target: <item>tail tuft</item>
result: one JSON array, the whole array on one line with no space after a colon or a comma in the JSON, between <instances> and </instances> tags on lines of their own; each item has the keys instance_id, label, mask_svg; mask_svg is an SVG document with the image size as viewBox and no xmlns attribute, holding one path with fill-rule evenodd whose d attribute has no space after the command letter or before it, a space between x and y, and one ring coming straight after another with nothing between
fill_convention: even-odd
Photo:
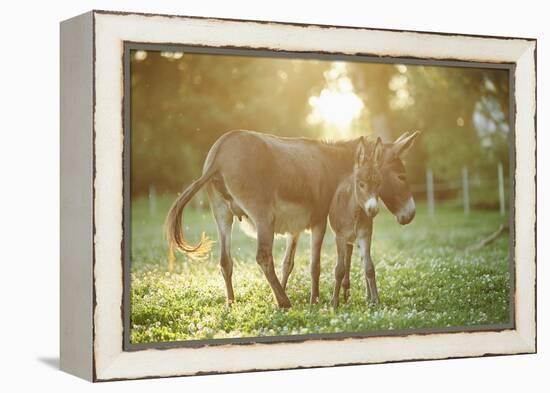
<instances>
[{"instance_id":1,"label":"tail tuft","mask_svg":"<svg viewBox=\"0 0 550 393\"><path fill-rule=\"evenodd\" d=\"M190 258L194 260L202 260L206 258L212 247L213 241L208 238L203 231L200 241L194 246L187 243L184 237L183 226L183 210L185 206L196 193L208 180L208 176L204 176L191 184L175 201L169 211L165 223L164 230L169 250L168 260L169 264L169 269L173 270L175 258L174 253L174 249L185 254Z\"/></svg>"}]
</instances>

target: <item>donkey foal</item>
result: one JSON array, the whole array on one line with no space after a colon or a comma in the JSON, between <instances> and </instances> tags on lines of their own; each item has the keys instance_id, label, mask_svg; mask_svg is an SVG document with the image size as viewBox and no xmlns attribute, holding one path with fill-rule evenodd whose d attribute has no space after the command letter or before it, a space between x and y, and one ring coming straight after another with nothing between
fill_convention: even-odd
<instances>
[{"instance_id":1,"label":"donkey foal","mask_svg":"<svg viewBox=\"0 0 550 393\"><path fill-rule=\"evenodd\" d=\"M344 286L344 302L348 301L350 284L349 279L351 259L354 241L359 244L364 265L367 290L367 295L371 302L375 304L379 302L375 276L375 268L370 254L373 224L373 218L378 212L378 198L382 177L379 169L382 153L382 143L379 137L371 152L367 151L368 146L364 144L357 150L353 173L340 183L332 201L329 215L330 225L335 234L337 249L337 263L335 269L335 284L332 303L336 308L339 304L339 295L341 286Z\"/></svg>"}]
</instances>

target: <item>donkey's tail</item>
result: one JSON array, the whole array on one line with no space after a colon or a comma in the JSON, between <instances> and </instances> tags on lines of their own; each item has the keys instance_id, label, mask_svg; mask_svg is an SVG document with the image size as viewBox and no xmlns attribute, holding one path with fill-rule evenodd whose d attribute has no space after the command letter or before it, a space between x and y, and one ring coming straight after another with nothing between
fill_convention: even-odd
<instances>
[{"instance_id":1,"label":"donkey's tail","mask_svg":"<svg viewBox=\"0 0 550 393\"><path fill-rule=\"evenodd\" d=\"M171 207L166 218L164 228L169 247L169 251L170 266L173 266L173 250L175 249L186 254L193 259L202 259L210 250L213 242L207 238L203 231L200 242L193 246L187 243L184 237L183 228L183 209L190 200L210 179L216 172L212 169L213 165L209 165L203 173L201 177L193 182L176 200Z\"/></svg>"}]
</instances>

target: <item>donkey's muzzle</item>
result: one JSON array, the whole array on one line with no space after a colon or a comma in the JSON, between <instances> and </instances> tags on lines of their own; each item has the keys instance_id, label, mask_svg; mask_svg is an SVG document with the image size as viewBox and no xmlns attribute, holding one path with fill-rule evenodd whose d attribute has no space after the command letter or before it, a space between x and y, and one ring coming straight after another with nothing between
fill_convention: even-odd
<instances>
[{"instance_id":1,"label":"donkey's muzzle","mask_svg":"<svg viewBox=\"0 0 550 393\"><path fill-rule=\"evenodd\" d=\"M378 201L374 198L369 198L365 204L364 209L367 216L371 217L375 217L377 214L379 210L378 205Z\"/></svg>"},{"instance_id":2,"label":"donkey's muzzle","mask_svg":"<svg viewBox=\"0 0 550 393\"><path fill-rule=\"evenodd\" d=\"M404 225L408 224L414 219L415 215L415 213L413 213L406 216L402 215L401 215L397 217L397 221L398 221L400 225Z\"/></svg>"},{"instance_id":3,"label":"donkey's muzzle","mask_svg":"<svg viewBox=\"0 0 550 393\"><path fill-rule=\"evenodd\" d=\"M413 198L411 197L396 215L397 220L401 225L405 225L411 222L414 218L416 213L415 204Z\"/></svg>"}]
</instances>

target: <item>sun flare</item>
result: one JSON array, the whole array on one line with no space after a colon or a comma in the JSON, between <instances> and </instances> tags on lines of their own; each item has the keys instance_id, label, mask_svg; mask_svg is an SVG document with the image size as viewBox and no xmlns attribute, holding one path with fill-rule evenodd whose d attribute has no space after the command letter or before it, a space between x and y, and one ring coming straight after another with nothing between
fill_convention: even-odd
<instances>
[{"instance_id":1,"label":"sun flare","mask_svg":"<svg viewBox=\"0 0 550 393\"><path fill-rule=\"evenodd\" d=\"M347 76L345 63L341 63L335 62L331 69L325 75L327 87L323 88L318 96L313 96L309 98L309 103L312 109L307 121L312 124L322 124L330 128L335 128L340 134L347 135L351 132L351 128L352 122L360 116L364 106L363 102L359 96L355 93L351 79Z\"/></svg>"}]
</instances>

